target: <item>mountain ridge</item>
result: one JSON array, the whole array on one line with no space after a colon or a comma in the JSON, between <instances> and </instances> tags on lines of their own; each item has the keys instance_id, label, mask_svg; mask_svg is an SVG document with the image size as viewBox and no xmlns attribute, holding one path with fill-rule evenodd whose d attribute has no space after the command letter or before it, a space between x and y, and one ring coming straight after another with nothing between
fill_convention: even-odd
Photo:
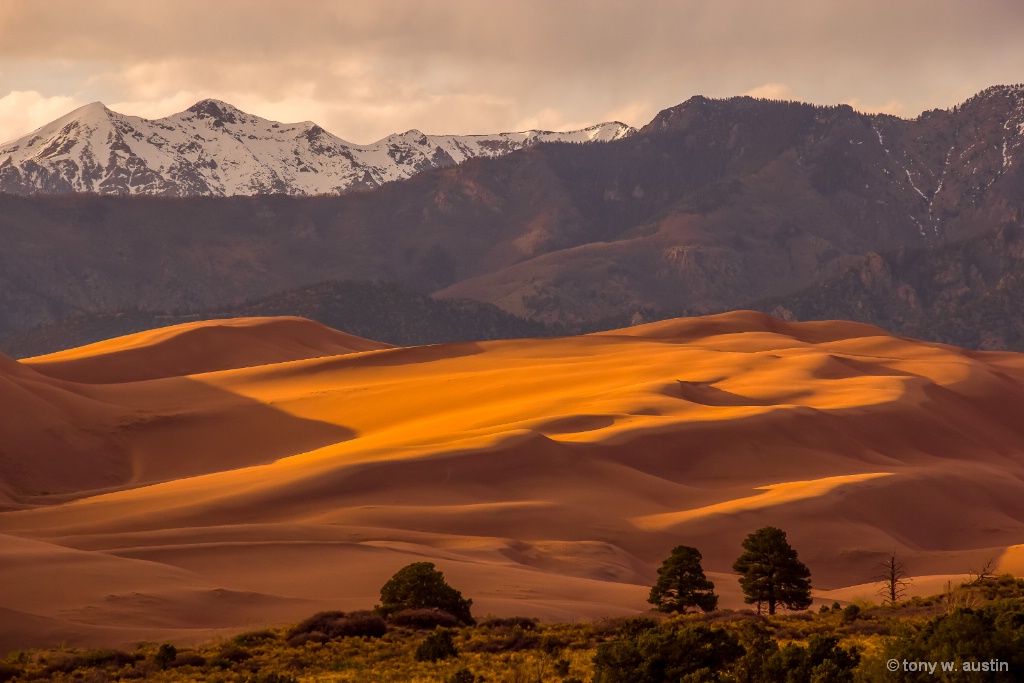
<instances>
[{"instance_id":1,"label":"mountain ridge","mask_svg":"<svg viewBox=\"0 0 1024 683\"><path fill-rule=\"evenodd\" d=\"M136 309L193 313L230 306L321 281L393 282L437 298L471 299L495 305L522 318L581 330L603 320L646 320L754 306L755 302L792 295L823 283L875 254L934 250L1021 225L1024 214L1024 87L999 85L951 109L926 112L912 120L858 113L846 106L824 107L743 97L721 100L695 98L665 111L638 133L602 145L544 144L417 173L405 181L337 196L184 197L67 195L23 197L0 193L0 231L5 241L0 257L0 335L7 336L73 315ZM978 255L987 277L968 281L997 286L1017 261ZM813 316L847 317L826 300ZM914 285L943 282L922 272L914 276ZM909 261L896 261L895 279ZM899 310L885 320L902 319Z\"/></svg>"},{"instance_id":2,"label":"mountain ridge","mask_svg":"<svg viewBox=\"0 0 1024 683\"><path fill-rule=\"evenodd\" d=\"M427 135L415 129L390 135L368 145L355 144L335 136L314 122L280 123L249 114L228 103L206 98L179 113L153 120L115 113L100 102L89 103L19 138L0 144L0 192L20 194L82 192L119 195L224 196L276 193L299 195L335 194L378 187L385 183L406 178L427 169L450 166L478 156L495 157L542 142L588 142L616 140L635 131L621 122L608 122L565 133L537 130L485 135Z\"/></svg>"}]
</instances>

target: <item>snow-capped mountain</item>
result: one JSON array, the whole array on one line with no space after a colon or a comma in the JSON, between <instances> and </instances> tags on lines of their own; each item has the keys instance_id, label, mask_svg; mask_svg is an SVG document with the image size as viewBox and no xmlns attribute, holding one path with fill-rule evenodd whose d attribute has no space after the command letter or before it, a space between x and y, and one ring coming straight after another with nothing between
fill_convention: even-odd
<instances>
[{"instance_id":1,"label":"snow-capped mountain","mask_svg":"<svg viewBox=\"0 0 1024 683\"><path fill-rule=\"evenodd\" d=\"M415 130L393 135L367 146L344 141L311 122L284 124L250 115L226 103L208 98L180 113L153 121L114 112L98 102L83 106L21 138L0 145L0 192L23 194L83 192L123 195L219 196L276 193L300 195L334 194L356 189L369 189L431 168L454 165L473 157L496 157L543 141L592 142L615 140L635 132L632 128L616 121L569 132L530 131L489 135L431 136Z\"/></svg>"}]
</instances>

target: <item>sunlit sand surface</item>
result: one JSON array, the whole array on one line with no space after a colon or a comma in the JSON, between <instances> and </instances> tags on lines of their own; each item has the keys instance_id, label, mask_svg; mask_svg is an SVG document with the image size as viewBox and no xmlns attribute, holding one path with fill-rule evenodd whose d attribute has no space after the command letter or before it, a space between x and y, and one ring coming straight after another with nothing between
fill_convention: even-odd
<instances>
[{"instance_id":1,"label":"sunlit sand surface","mask_svg":"<svg viewBox=\"0 0 1024 683\"><path fill-rule=\"evenodd\" d=\"M880 564L894 548L922 589L982 566L989 558L1018 573L1024 562L1024 360L1016 354L972 352L890 336L878 328L847 322L787 324L750 311L652 324L582 337L392 348L297 319L250 319L176 326L20 362L0 357L0 558L0 647L52 642L116 644L161 638L190 639L297 619L320 609L370 608L389 575L411 561L432 560L473 601L476 614L527 614L562 620L641 612L658 564L676 544L697 546L727 608L744 605L730 568L747 533L769 523L785 529L826 601L852 599L881 573Z\"/></svg>"}]
</instances>

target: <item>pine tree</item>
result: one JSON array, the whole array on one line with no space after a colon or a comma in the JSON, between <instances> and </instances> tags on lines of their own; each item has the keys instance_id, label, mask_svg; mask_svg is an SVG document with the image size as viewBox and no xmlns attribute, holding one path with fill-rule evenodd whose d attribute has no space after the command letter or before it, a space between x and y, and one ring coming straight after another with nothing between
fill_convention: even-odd
<instances>
[{"instance_id":1,"label":"pine tree","mask_svg":"<svg viewBox=\"0 0 1024 683\"><path fill-rule=\"evenodd\" d=\"M656 606L660 611L671 612L685 612L692 607L697 607L706 612L716 609L718 598L713 592L714 584L705 575L701 565L702 555L696 548L685 546L676 546L658 570L659 578L651 590L648 602Z\"/></svg>"},{"instance_id":2,"label":"pine tree","mask_svg":"<svg viewBox=\"0 0 1024 683\"><path fill-rule=\"evenodd\" d=\"M747 603L767 603L769 615L774 615L778 605L795 610L807 609L812 601L810 595L810 571L798 558L797 552L789 545L784 531L775 527L766 526L750 534L743 542L744 553L734 562L733 569L741 575L740 582Z\"/></svg>"}]
</instances>

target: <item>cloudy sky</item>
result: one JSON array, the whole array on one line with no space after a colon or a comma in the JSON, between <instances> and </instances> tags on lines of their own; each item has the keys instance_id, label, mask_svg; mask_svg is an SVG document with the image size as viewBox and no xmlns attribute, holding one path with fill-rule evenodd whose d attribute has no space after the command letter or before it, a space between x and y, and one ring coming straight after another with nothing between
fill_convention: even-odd
<instances>
[{"instance_id":1,"label":"cloudy sky","mask_svg":"<svg viewBox=\"0 0 1024 683\"><path fill-rule=\"evenodd\" d=\"M636 3L606 0L301 0L272 2L268 0L0 0L0 141L15 138L83 104L99 100L118 112L152 118L173 114L208 96L225 100L253 114L285 122L312 120L346 140L364 144L414 127L431 134L492 132L538 128L565 130L613 119L640 126L661 110L697 94L715 97L749 94L826 104L849 103L859 109L913 117L925 109L950 107L989 85L1024 82L1024 5L1021 0L646 0Z\"/></svg>"}]
</instances>

